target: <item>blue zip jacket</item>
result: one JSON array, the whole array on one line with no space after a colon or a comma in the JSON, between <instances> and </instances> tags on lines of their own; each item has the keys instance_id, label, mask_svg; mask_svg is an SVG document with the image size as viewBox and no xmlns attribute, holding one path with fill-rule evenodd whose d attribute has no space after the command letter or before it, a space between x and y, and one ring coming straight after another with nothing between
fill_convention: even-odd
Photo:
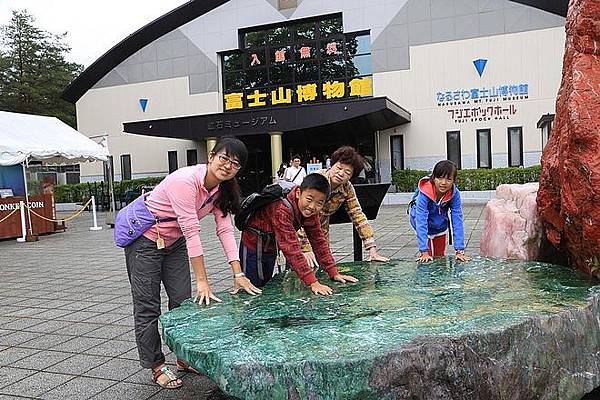
<instances>
[{"instance_id":1,"label":"blue zip jacket","mask_svg":"<svg viewBox=\"0 0 600 400\"><path fill-rule=\"evenodd\" d=\"M415 204L410 208L410 221L417 234L417 238L419 247L419 251L424 252L428 251L428 235L436 235L448 230L448 223L447 210L450 209L452 228L453 242L455 250L464 250L464 233L462 207L460 193L456 185L442 197L439 202L436 202L435 187L427 176L419 181L419 192L416 198Z\"/></svg>"}]
</instances>

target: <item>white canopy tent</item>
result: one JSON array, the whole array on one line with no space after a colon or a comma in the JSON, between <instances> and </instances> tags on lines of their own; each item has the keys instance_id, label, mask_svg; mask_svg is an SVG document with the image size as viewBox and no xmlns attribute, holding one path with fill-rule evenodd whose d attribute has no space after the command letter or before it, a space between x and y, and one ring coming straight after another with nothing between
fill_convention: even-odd
<instances>
[{"instance_id":1,"label":"white canopy tent","mask_svg":"<svg viewBox=\"0 0 600 400\"><path fill-rule=\"evenodd\" d=\"M106 161L109 154L108 149L100 145L56 118L0 111L0 166L8 166L26 163L31 160L41 161L51 164L71 164L89 161Z\"/></svg>"},{"instance_id":2,"label":"white canopy tent","mask_svg":"<svg viewBox=\"0 0 600 400\"><path fill-rule=\"evenodd\" d=\"M9 166L21 164L23 168L23 177L25 181L25 190L26 202L29 203L25 168L29 161L41 161L48 164L70 164L94 161L107 161L109 154L108 149L100 145L56 118L0 111L0 166ZM28 209L29 224L31 233L31 216Z\"/></svg>"}]
</instances>

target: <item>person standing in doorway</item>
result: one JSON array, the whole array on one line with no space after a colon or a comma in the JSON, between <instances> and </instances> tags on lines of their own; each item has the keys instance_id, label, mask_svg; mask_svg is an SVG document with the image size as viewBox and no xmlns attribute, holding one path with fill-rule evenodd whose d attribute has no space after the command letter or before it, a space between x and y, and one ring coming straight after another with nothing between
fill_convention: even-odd
<instances>
[{"instance_id":1,"label":"person standing in doorway","mask_svg":"<svg viewBox=\"0 0 600 400\"><path fill-rule=\"evenodd\" d=\"M299 155L293 155L292 162L291 166L286 169L285 174L285 180L292 183L296 185L300 185L306 175L306 170L300 164L301 160Z\"/></svg>"},{"instance_id":2,"label":"person standing in doorway","mask_svg":"<svg viewBox=\"0 0 600 400\"><path fill-rule=\"evenodd\" d=\"M282 180L284 180L285 176L286 169L288 168L286 163L281 163L278 170L277 169L276 175L274 181L275 182Z\"/></svg>"},{"instance_id":3,"label":"person standing in doorway","mask_svg":"<svg viewBox=\"0 0 600 400\"><path fill-rule=\"evenodd\" d=\"M242 289L253 295L261 292L245 276L241 268L230 214L240 211L240 191L235 176L247 161L247 148L241 141L231 138L219 140L209 155L207 163L181 168L167 176L146 198L146 208L160 221L125 248L126 265L133 298L133 311L136 342L141 366L152 370L152 376L155 383L166 389L176 389L183 383L165 363L165 357L161 349L161 339L158 328L158 319L161 314L161 281L167 293L169 309L174 309L191 296L190 262L196 278L196 300L201 304L221 300L214 295L208 282L200 236L200 220L212 213L216 223L216 233L222 245L226 258L231 266L234 279L234 293ZM177 371L198 372L184 360L177 360Z\"/></svg>"},{"instance_id":4,"label":"person standing in doorway","mask_svg":"<svg viewBox=\"0 0 600 400\"><path fill-rule=\"evenodd\" d=\"M327 169L331 168L331 160L328 155L326 155L324 156L325 164L325 169Z\"/></svg>"}]
</instances>

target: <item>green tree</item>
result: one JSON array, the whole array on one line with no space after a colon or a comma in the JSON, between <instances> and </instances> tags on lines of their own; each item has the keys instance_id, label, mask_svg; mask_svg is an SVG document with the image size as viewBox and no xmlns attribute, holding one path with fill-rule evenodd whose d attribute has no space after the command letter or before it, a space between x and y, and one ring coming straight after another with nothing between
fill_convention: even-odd
<instances>
[{"instance_id":1,"label":"green tree","mask_svg":"<svg viewBox=\"0 0 600 400\"><path fill-rule=\"evenodd\" d=\"M35 19L25 10L12 12L12 18L7 25L0 27L0 41L2 45L0 49L0 110L32 114L54 116L76 128L75 106L60 98L62 92L83 70L84 66L64 60L71 48L65 43L66 33L59 35L55 35L35 27Z\"/></svg>"}]
</instances>

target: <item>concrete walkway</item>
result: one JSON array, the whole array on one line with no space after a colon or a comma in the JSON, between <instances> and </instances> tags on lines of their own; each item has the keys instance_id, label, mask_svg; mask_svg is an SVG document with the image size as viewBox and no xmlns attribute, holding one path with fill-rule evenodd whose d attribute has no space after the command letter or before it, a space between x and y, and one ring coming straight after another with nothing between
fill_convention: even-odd
<instances>
[{"instance_id":1,"label":"concrete walkway","mask_svg":"<svg viewBox=\"0 0 600 400\"><path fill-rule=\"evenodd\" d=\"M206 378L188 374L183 376L185 387L178 390L162 390L150 381L150 373L140 368L134 339L130 288L126 273L123 251L112 244L112 230L105 228L97 232L89 231L91 215L84 213L81 217L69 223L66 232L40 237L39 242L19 244L14 240L0 241L0 400L23 398L48 399L223 399L216 386ZM416 241L406 213L406 206L383 206L373 225L378 245L384 255L394 258L414 258L417 252ZM231 270L224 257L218 240L214 234L214 222L208 218L202 221L203 241L211 286L217 291L227 290L232 284ZM466 205L464 209L467 250L469 254L478 252L482 223L483 205ZM337 262L353 261L351 224L332 226L332 249ZM174 363L173 354L165 347L168 363ZM163 307L167 297L163 294Z\"/></svg>"}]
</instances>

